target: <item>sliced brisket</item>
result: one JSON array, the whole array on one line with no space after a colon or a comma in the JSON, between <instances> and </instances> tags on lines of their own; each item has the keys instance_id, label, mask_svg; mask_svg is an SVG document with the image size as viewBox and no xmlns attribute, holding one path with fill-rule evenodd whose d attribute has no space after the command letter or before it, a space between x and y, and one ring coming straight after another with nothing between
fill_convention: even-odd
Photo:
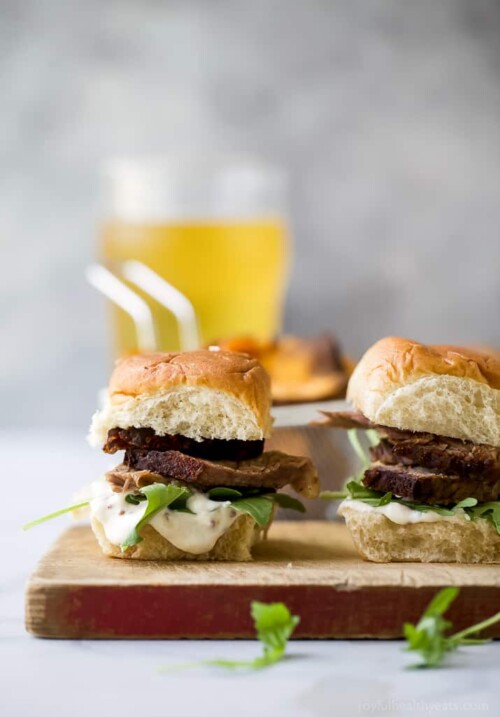
<instances>
[{"instance_id":1,"label":"sliced brisket","mask_svg":"<svg viewBox=\"0 0 500 717\"><path fill-rule=\"evenodd\" d=\"M458 474L463 477L477 476L482 478L487 476L500 478L500 451L494 447L486 445L481 445L450 438L446 438L429 434L415 434L407 433L395 440L395 436L383 438L378 445L370 449L373 460L392 465L400 464L408 466L421 466L442 473Z\"/></svg>"},{"instance_id":2,"label":"sliced brisket","mask_svg":"<svg viewBox=\"0 0 500 717\"><path fill-rule=\"evenodd\" d=\"M399 465L388 465L377 463L365 471L363 482L365 486L378 491L389 492L406 499L436 505L445 505L457 503L465 498L472 497L481 502L498 500L500 496L500 475L487 478L484 474L476 477L465 477L454 474L446 474L420 467L414 467Z\"/></svg>"},{"instance_id":3,"label":"sliced brisket","mask_svg":"<svg viewBox=\"0 0 500 717\"><path fill-rule=\"evenodd\" d=\"M319 479L316 469L308 458L288 455L275 451L266 452L257 458L238 462L226 461L214 462L184 454L178 451L157 451L138 449L128 449L125 458L125 465L133 472L141 474L140 480L148 480L148 476L155 475L155 481L163 480L163 482L178 481L203 489L217 486L270 488L278 490L287 485L291 485L297 493L309 498L317 497L319 493ZM116 471L110 471L107 475L109 480L115 485ZM120 467L120 477L127 470Z\"/></svg>"},{"instance_id":4,"label":"sliced brisket","mask_svg":"<svg viewBox=\"0 0 500 717\"><path fill-rule=\"evenodd\" d=\"M158 451L179 451L188 455L213 460L221 459L239 461L254 458L263 453L264 441L256 440L252 441L209 439L205 439L201 441L196 441L181 435L169 435L159 436L150 428L137 428L131 427L126 429L120 428L114 428L109 431L103 450L107 453L114 453L120 450L126 450L134 448Z\"/></svg>"}]
</instances>

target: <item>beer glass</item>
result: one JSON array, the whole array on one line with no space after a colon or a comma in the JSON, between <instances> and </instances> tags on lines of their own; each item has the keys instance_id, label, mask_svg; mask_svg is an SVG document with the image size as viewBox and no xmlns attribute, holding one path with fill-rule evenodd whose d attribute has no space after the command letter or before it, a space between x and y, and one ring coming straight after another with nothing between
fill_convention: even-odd
<instances>
[{"instance_id":1,"label":"beer glass","mask_svg":"<svg viewBox=\"0 0 500 717\"><path fill-rule=\"evenodd\" d=\"M280 170L258 159L239 156L198 156L194 157L134 158L112 161L105 170L105 213L100 235L101 260L113 269L126 260L140 260L179 290L190 300L195 310L203 345L224 338L245 336L268 342L281 328L283 304L290 260L290 242L285 213L286 178ZM159 350L179 350L178 328L173 315L144 294L153 313ZM112 307L112 326L116 356L137 351L135 331L131 318L119 308Z\"/></svg>"}]
</instances>

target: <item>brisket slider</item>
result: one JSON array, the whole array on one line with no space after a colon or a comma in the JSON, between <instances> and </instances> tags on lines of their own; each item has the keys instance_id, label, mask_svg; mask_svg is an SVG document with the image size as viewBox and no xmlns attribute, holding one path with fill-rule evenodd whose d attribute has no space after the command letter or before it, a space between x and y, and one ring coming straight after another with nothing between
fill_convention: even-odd
<instances>
[{"instance_id":1,"label":"brisket slider","mask_svg":"<svg viewBox=\"0 0 500 717\"><path fill-rule=\"evenodd\" d=\"M350 380L347 395L357 411L325 414L325 422L333 427L369 429L371 462L358 479L347 485L347 497L340 506L339 513L344 516L356 547L365 559L379 562L400 561L484 563L500 562L500 359L465 347L431 346L400 338L385 338L370 348L358 364Z\"/></svg>"},{"instance_id":2,"label":"brisket slider","mask_svg":"<svg viewBox=\"0 0 500 717\"><path fill-rule=\"evenodd\" d=\"M288 485L305 498L318 496L319 484L316 470L307 458L286 455L276 451L264 452L264 440L271 430L269 377L256 360L244 354L215 350L201 350L187 353L161 353L133 356L119 361L111 378L106 406L93 417L89 441L109 453L124 451L123 462L105 475L105 479L94 484L94 496L90 502L92 527L104 553L115 557L176 560L183 559L250 560L252 544L269 528L276 504L304 509L298 501L277 491Z\"/></svg>"}]
</instances>

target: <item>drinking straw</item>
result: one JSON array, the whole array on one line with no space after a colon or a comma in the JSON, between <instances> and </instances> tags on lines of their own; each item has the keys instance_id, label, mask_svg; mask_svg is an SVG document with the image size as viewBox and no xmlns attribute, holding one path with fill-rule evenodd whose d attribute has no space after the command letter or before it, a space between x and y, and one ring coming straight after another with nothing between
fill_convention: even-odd
<instances>
[{"instance_id":1,"label":"drinking straw","mask_svg":"<svg viewBox=\"0 0 500 717\"><path fill-rule=\"evenodd\" d=\"M101 264L93 264L86 268L86 277L90 284L127 313L134 322L137 338L137 344L140 352L148 352L157 350L156 335L152 313L147 303L124 283L112 272Z\"/></svg>"},{"instance_id":2,"label":"drinking straw","mask_svg":"<svg viewBox=\"0 0 500 717\"><path fill-rule=\"evenodd\" d=\"M138 261L127 261L122 264L122 271L125 278L139 287L174 315L178 323L180 347L183 352L200 348L200 338L195 310L192 304L185 295L146 265Z\"/></svg>"}]
</instances>

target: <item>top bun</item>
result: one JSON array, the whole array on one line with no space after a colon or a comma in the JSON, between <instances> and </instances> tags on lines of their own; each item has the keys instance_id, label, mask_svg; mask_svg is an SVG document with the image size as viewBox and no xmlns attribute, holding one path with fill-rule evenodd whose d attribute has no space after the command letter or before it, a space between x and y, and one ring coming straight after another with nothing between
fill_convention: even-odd
<instances>
[{"instance_id":1,"label":"top bun","mask_svg":"<svg viewBox=\"0 0 500 717\"><path fill-rule=\"evenodd\" d=\"M426 345L403 338L390 337L381 340L372 346L361 359L354 371L348 385L347 398L368 418L374 423L411 431L426 432L500 447L500 358L475 350L456 346Z\"/></svg>"},{"instance_id":2,"label":"top bun","mask_svg":"<svg viewBox=\"0 0 500 717\"><path fill-rule=\"evenodd\" d=\"M90 444L103 445L111 428L151 427L157 435L181 434L195 440L218 439L261 440L269 435L271 427L270 407L271 402L269 377L258 361L244 354L217 350L201 350L184 353L160 353L136 355L118 361L111 378L106 402L103 408L94 415L89 436Z\"/></svg>"}]
</instances>

